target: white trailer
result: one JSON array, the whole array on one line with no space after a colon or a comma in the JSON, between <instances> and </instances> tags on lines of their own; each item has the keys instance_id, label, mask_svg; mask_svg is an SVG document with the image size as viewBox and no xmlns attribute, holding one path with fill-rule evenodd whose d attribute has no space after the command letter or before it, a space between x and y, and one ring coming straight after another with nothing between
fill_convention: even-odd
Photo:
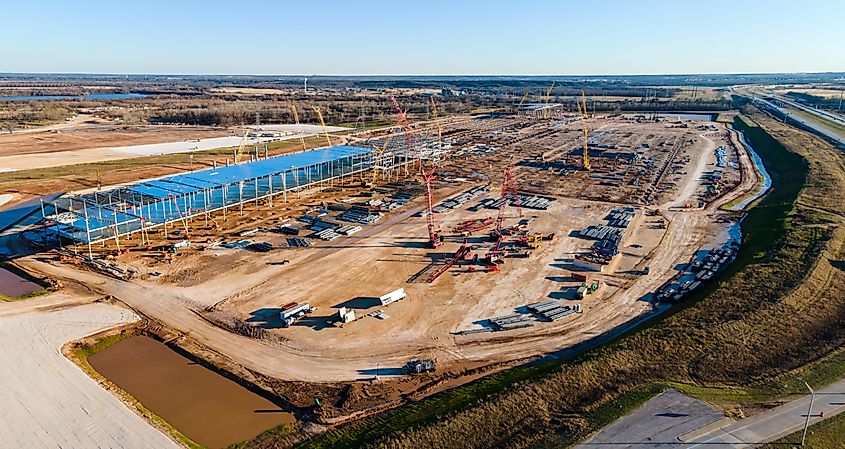
<instances>
[{"instance_id":1,"label":"white trailer","mask_svg":"<svg viewBox=\"0 0 845 449\"><path fill-rule=\"evenodd\" d=\"M314 311L315 309L311 307L309 303L303 303L296 306L286 310L280 311L280 316L283 326L287 327L293 324L297 320L310 313Z\"/></svg>"},{"instance_id":2,"label":"white trailer","mask_svg":"<svg viewBox=\"0 0 845 449\"><path fill-rule=\"evenodd\" d=\"M382 296L379 299L382 306L385 306L403 299L407 296L404 288L400 288Z\"/></svg>"}]
</instances>

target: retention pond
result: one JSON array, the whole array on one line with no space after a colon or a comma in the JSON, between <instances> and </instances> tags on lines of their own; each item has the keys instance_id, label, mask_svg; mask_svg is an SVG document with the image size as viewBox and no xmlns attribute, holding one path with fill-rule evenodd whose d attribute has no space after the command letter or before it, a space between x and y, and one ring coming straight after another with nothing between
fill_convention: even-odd
<instances>
[{"instance_id":1,"label":"retention pond","mask_svg":"<svg viewBox=\"0 0 845 449\"><path fill-rule=\"evenodd\" d=\"M133 336L89 357L88 361L96 371L131 395L147 408L192 440L210 449L224 448L232 444L252 438L264 431L277 426L294 422L294 416L280 408L272 402L256 394L239 384L183 356L161 342L145 336Z\"/></svg>"}]
</instances>

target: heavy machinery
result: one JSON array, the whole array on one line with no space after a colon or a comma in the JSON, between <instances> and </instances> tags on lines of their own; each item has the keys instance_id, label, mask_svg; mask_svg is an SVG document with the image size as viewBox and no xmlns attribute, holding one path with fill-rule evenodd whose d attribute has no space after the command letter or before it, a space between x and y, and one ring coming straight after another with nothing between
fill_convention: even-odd
<instances>
[{"instance_id":1,"label":"heavy machinery","mask_svg":"<svg viewBox=\"0 0 845 449\"><path fill-rule=\"evenodd\" d=\"M241 155L242 154L247 142L248 132L248 128L245 127L241 142L239 146L234 155L234 164L238 164L240 159Z\"/></svg>"},{"instance_id":2,"label":"heavy machinery","mask_svg":"<svg viewBox=\"0 0 845 449\"><path fill-rule=\"evenodd\" d=\"M438 267L434 272L430 274L426 280L427 283L432 283L443 274L445 273L460 261L466 257L470 250L467 239L465 239L462 245L451 259L446 263Z\"/></svg>"},{"instance_id":3,"label":"heavy machinery","mask_svg":"<svg viewBox=\"0 0 845 449\"><path fill-rule=\"evenodd\" d=\"M591 171L591 165L589 159L589 145L588 141L589 135L588 123L587 122L589 117L587 108L586 97L583 91L581 92L581 99L576 101L579 113L582 119L581 120L583 132L583 167L585 171Z\"/></svg>"},{"instance_id":4,"label":"heavy machinery","mask_svg":"<svg viewBox=\"0 0 845 449\"><path fill-rule=\"evenodd\" d=\"M437 131L438 141L438 148L440 154L443 150L442 133L442 128L440 124L438 119L436 105L434 97L431 97L430 102L431 100L431 108L432 118L434 122Z\"/></svg>"},{"instance_id":5,"label":"heavy machinery","mask_svg":"<svg viewBox=\"0 0 845 449\"><path fill-rule=\"evenodd\" d=\"M327 146L332 146L331 140L326 126L324 120L321 110L317 107L312 107L313 111L314 110L317 115L321 125L327 142Z\"/></svg>"},{"instance_id":6,"label":"heavy machinery","mask_svg":"<svg viewBox=\"0 0 845 449\"><path fill-rule=\"evenodd\" d=\"M428 172L424 167L422 162L420 159L420 176L422 177L426 190L427 208L426 215L429 238L429 242L428 243L431 248L437 248L443 244L442 236L439 227L436 222L434 215L433 208L434 204L432 186L432 180L434 179L436 168L434 164Z\"/></svg>"},{"instance_id":7,"label":"heavy machinery","mask_svg":"<svg viewBox=\"0 0 845 449\"><path fill-rule=\"evenodd\" d=\"M516 208L518 212L519 218L522 218L522 210L519 201L519 197L516 184L511 169L511 163L509 163L503 174L503 179L501 187L501 199L502 203L499 209L494 229L490 235L491 241L497 241L504 233L502 225L504 221L507 205L509 204Z\"/></svg>"},{"instance_id":8,"label":"heavy machinery","mask_svg":"<svg viewBox=\"0 0 845 449\"><path fill-rule=\"evenodd\" d=\"M555 85L555 80L552 80L551 84L550 85L545 94L545 103L547 107L543 109L543 118L548 120L549 116L548 109L548 105L550 101L550 95Z\"/></svg>"},{"instance_id":9,"label":"heavy machinery","mask_svg":"<svg viewBox=\"0 0 845 449\"><path fill-rule=\"evenodd\" d=\"M373 165L372 185L374 186L376 184L378 172L379 168L381 168L382 156L386 149L389 145L392 139L393 135L388 135L386 138L384 143L381 148L374 145L373 146L376 156Z\"/></svg>"},{"instance_id":10,"label":"heavy machinery","mask_svg":"<svg viewBox=\"0 0 845 449\"><path fill-rule=\"evenodd\" d=\"M435 360L429 359L412 359L404 365L401 369L401 373L406 375L409 374L419 374L436 371L436 364Z\"/></svg>"},{"instance_id":11,"label":"heavy machinery","mask_svg":"<svg viewBox=\"0 0 845 449\"><path fill-rule=\"evenodd\" d=\"M518 114L524 102L528 95L528 90L525 90L522 96L515 109L514 114Z\"/></svg>"},{"instance_id":12,"label":"heavy machinery","mask_svg":"<svg viewBox=\"0 0 845 449\"><path fill-rule=\"evenodd\" d=\"M430 167L426 168L421 156L418 151L416 157L420 177L424 184L426 189L427 205L426 216L429 239L429 247L436 248L442 245L442 237L434 216L433 208L434 204L432 185L437 167L436 161L431 161ZM397 115L397 119L405 135L406 141L406 151L410 152L415 150L414 140L405 114L400 107L394 95L390 97L393 108Z\"/></svg>"},{"instance_id":13,"label":"heavy machinery","mask_svg":"<svg viewBox=\"0 0 845 449\"><path fill-rule=\"evenodd\" d=\"M306 143L305 142L304 135L301 131L299 117L295 101L291 100L289 103L300 135L300 139L303 149L303 151L307 151Z\"/></svg>"}]
</instances>

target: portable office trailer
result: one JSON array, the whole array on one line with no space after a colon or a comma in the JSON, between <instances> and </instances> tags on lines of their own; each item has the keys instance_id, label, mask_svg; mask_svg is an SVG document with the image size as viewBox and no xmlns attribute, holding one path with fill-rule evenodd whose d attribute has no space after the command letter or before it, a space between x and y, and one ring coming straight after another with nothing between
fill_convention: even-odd
<instances>
[{"instance_id":1,"label":"portable office trailer","mask_svg":"<svg viewBox=\"0 0 845 449\"><path fill-rule=\"evenodd\" d=\"M382 306L385 306L403 299L407 296L404 288L400 288L380 297L379 299Z\"/></svg>"}]
</instances>

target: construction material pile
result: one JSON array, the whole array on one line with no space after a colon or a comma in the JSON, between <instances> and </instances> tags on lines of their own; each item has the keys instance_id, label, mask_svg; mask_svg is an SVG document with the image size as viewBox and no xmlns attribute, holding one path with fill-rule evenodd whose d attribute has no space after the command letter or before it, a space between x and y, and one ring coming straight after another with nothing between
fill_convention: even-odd
<instances>
[{"instance_id":1,"label":"construction material pile","mask_svg":"<svg viewBox=\"0 0 845 449\"><path fill-rule=\"evenodd\" d=\"M542 301L544 302L533 303L525 306L531 311L541 316L549 321L556 321L570 315L580 311L580 305L568 306L563 304L559 301L554 300Z\"/></svg>"}]
</instances>

